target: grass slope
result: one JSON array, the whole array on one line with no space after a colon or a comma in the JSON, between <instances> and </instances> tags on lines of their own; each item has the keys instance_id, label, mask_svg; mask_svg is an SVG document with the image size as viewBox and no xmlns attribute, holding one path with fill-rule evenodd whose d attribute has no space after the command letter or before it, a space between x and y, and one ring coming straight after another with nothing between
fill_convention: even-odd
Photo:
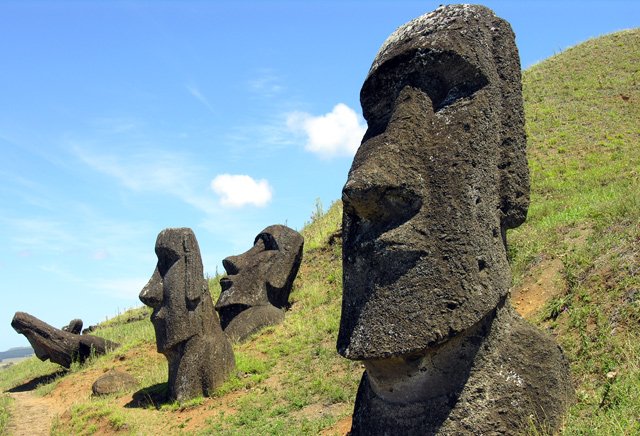
<instances>
[{"instance_id":1,"label":"grass slope","mask_svg":"<svg viewBox=\"0 0 640 436\"><path fill-rule=\"evenodd\" d=\"M524 285L547 259L561 260L556 296L534 315L532 321L554 334L570 358L578 395L577 402L568 415L563 434L635 434L640 432L640 276L640 224L640 104L640 32L634 29L589 41L530 68L523 77L532 185L532 203L527 223L509 234L515 287ZM36 392L61 411L51 430L55 434L84 434L101 433L148 434L164 432L198 434L290 434L345 433L339 423L349 422L362 365L339 358L334 350L340 312L341 274L339 227L342 206L337 202L325 214L318 210L303 231L306 240L304 260L291 297L292 305L283 324L269 329L236 348L237 373L210 398L200 398L184 404L164 404L160 398L166 390L166 359L155 352L153 331L146 308L135 309L103 324L95 333L123 344L118 350L62 373L56 365L30 359L0 372L0 391L37 379L41 382ZM90 398L90 383L110 368L126 369L140 381L139 389L102 399ZM6 401L0 398L0 429L6 414ZM209 282L215 300L220 292L216 277Z\"/></svg>"},{"instance_id":2,"label":"grass slope","mask_svg":"<svg viewBox=\"0 0 640 436\"><path fill-rule=\"evenodd\" d=\"M562 292L538 315L537 323L553 331L570 359L579 399L568 417L564 434L640 434L640 268L640 56L640 29L634 29L588 41L529 69L523 78L532 183L531 209L527 223L510 235L512 262L517 282L545 258L561 259Z\"/></svg>"}]
</instances>

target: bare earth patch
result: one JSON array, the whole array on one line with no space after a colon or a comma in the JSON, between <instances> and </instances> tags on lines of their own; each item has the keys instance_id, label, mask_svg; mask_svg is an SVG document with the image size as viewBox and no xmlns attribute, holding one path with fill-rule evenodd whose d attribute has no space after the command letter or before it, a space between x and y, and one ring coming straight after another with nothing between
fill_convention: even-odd
<instances>
[{"instance_id":1,"label":"bare earth patch","mask_svg":"<svg viewBox=\"0 0 640 436\"><path fill-rule=\"evenodd\" d=\"M564 292L564 283L562 275L563 265L560 259L550 259L542 262L526 277L522 285L512 292L512 304L521 316L528 319L553 298L560 295Z\"/></svg>"},{"instance_id":2,"label":"bare earth patch","mask_svg":"<svg viewBox=\"0 0 640 436\"><path fill-rule=\"evenodd\" d=\"M32 391L25 391L23 392L14 392L9 394L14 400L11 409L11 419L8 426L8 434L18 436L49 435L52 420L56 413L52 406L46 402L40 397L36 396Z\"/></svg>"}]
</instances>

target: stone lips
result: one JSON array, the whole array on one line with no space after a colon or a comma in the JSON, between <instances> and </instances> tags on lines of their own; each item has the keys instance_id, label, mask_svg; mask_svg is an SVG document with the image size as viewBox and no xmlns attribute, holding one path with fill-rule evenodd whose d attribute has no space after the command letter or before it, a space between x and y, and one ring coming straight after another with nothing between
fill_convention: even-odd
<instances>
[{"instance_id":1,"label":"stone lips","mask_svg":"<svg viewBox=\"0 0 640 436\"><path fill-rule=\"evenodd\" d=\"M363 86L360 97L369 128L356 155L343 192L343 234L344 297L338 351L351 359L380 358L397 353L408 354L438 344L470 327L493 309L509 289L510 274L506 258L506 229L519 225L526 217L529 187L518 55L510 26L483 6L448 6L402 27L398 35L382 47ZM440 23L432 30L427 24Z\"/></svg>"},{"instance_id":2,"label":"stone lips","mask_svg":"<svg viewBox=\"0 0 640 436\"><path fill-rule=\"evenodd\" d=\"M477 337L469 339L466 346L471 349L462 354L471 355L470 361L449 362L464 374L454 385L455 389L423 401L399 402L390 405L372 389L370 379L365 372L358 390L351 428L351 435L389 434L416 435L451 435L528 434L533 426L548 429L557 429L562 423L563 414L572 401L573 391L567 360L551 338L542 334L520 317L508 304L498 308L496 312L478 325Z\"/></svg>"},{"instance_id":3,"label":"stone lips","mask_svg":"<svg viewBox=\"0 0 640 436\"><path fill-rule=\"evenodd\" d=\"M151 319L154 326L158 351L167 357L169 369L169 398L181 401L203 395L208 395L225 381L236 365L231 345L222 331L204 276L199 246L192 230L188 228L168 228L159 233L155 248L158 262L150 280L140 293L140 298L143 303L153 308Z\"/></svg>"},{"instance_id":4,"label":"stone lips","mask_svg":"<svg viewBox=\"0 0 640 436\"><path fill-rule=\"evenodd\" d=\"M215 306L220 315L222 327L229 338L234 342L239 342L264 327L282 322L284 318L284 311L289 305L288 301L292 286L301 264L304 239L298 232L283 225L272 225L262 230L255 238L253 247L242 254L225 258L223 263L227 276L220 280L222 292Z\"/></svg>"}]
</instances>

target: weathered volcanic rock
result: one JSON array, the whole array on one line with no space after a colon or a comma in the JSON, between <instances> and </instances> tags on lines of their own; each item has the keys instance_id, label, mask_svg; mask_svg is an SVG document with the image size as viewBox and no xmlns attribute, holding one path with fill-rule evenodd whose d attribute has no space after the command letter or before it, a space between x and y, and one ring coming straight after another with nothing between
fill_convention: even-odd
<instances>
[{"instance_id":1,"label":"weathered volcanic rock","mask_svg":"<svg viewBox=\"0 0 640 436\"><path fill-rule=\"evenodd\" d=\"M188 228L170 228L162 231L157 238L155 249L158 259L157 266L151 278L140 294L140 298L143 303L153 308L151 319L154 326L158 351L167 357L169 369L169 378L168 383L170 399L182 401L203 395L209 395L224 382L235 367L235 360L231 345L223 332L213 304L203 272L203 267L199 247L193 231Z\"/></svg>"},{"instance_id":2,"label":"weathered volcanic rock","mask_svg":"<svg viewBox=\"0 0 640 436\"><path fill-rule=\"evenodd\" d=\"M93 395L99 396L112 394L132 389L139 385L137 381L131 374L121 371L112 369L101 376L93 383L92 388Z\"/></svg>"},{"instance_id":3,"label":"weathered volcanic rock","mask_svg":"<svg viewBox=\"0 0 640 436\"><path fill-rule=\"evenodd\" d=\"M96 336L75 334L58 329L24 312L16 312L11 324L14 329L28 339L37 357L43 361L48 359L69 369L72 362L76 360L83 362L92 354L101 355L117 347L118 344Z\"/></svg>"},{"instance_id":4,"label":"weathered volcanic rock","mask_svg":"<svg viewBox=\"0 0 640 436\"><path fill-rule=\"evenodd\" d=\"M443 6L400 27L385 42L376 57L361 90L361 102L368 127L343 190L343 302L337 349L346 358L364 361L366 369L356 401L352 434L474 434L498 432L517 433L526 430L531 416L537 425L556 427L573 393L566 359L552 340L523 321L512 309L508 298L511 276L506 253L506 231L525 221L530 198L519 59L510 25L480 5Z\"/></svg>"},{"instance_id":5,"label":"weathered volcanic rock","mask_svg":"<svg viewBox=\"0 0 640 436\"><path fill-rule=\"evenodd\" d=\"M304 239L298 232L283 225L274 225L266 228L256 236L253 247L244 253L236 256L230 256L223 260L223 265L228 275L220 280L222 291L216 305L216 309L219 313L223 329L232 342L242 341L254 333L267 326L277 324L284 320L284 311L289 305L289 295L301 262Z\"/></svg>"},{"instance_id":6,"label":"weathered volcanic rock","mask_svg":"<svg viewBox=\"0 0 640 436\"><path fill-rule=\"evenodd\" d=\"M80 319L72 319L69 324L63 327L62 330L73 334L81 334L83 325L83 321Z\"/></svg>"}]
</instances>

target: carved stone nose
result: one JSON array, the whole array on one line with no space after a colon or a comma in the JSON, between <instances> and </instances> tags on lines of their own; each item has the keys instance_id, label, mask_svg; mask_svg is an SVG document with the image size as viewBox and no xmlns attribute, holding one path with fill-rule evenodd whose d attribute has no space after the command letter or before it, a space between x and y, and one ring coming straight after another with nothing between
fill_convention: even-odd
<instances>
[{"instance_id":1,"label":"carved stone nose","mask_svg":"<svg viewBox=\"0 0 640 436\"><path fill-rule=\"evenodd\" d=\"M349 180L342 190L342 198L343 204L347 209L351 209L357 215L362 218L369 219L373 219L379 212L380 203L384 196L384 187L378 184L373 184L361 181Z\"/></svg>"},{"instance_id":2,"label":"carved stone nose","mask_svg":"<svg viewBox=\"0 0 640 436\"><path fill-rule=\"evenodd\" d=\"M225 270L228 275L234 275L238 274L239 270L238 266L237 265L237 256L229 256L222 261L223 266Z\"/></svg>"},{"instance_id":3,"label":"carved stone nose","mask_svg":"<svg viewBox=\"0 0 640 436\"><path fill-rule=\"evenodd\" d=\"M163 286L162 279L157 268L156 268L150 279L139 294L139 299L146 305L153 308L161 307L163 296Z\"/></svg>"}]
</instances>

